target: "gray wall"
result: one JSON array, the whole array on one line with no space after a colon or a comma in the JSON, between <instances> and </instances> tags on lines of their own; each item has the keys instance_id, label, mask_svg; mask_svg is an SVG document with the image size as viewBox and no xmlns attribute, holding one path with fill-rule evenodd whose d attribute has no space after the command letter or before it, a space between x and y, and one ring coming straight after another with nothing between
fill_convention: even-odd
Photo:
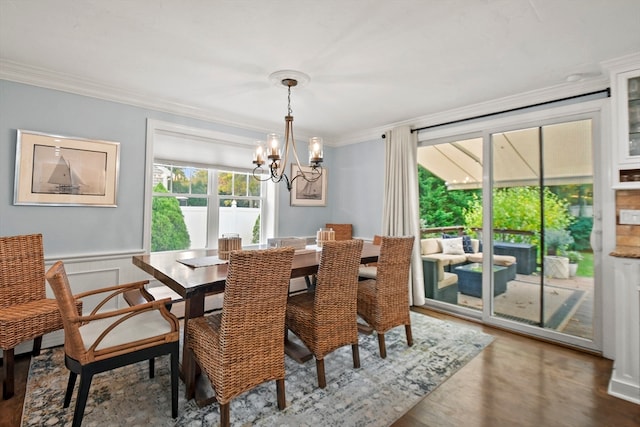
<instances>
[{"instance_id":1,"label":"gray wall","mask_svg":"<svg viewBox=\"0 0 640 427\"><path fill-rule=\"evenodd\" d=\"M314 236L318 229L328 223L352 223L354 236L368 238L381 232L382 202L384 179L384 143L380 141L368 141L336 148L329 151L325 150L325 165L328 176L326 209L315 207L289 207L289 193L280 189L279 236Z\"/></svg>"},{"instance_id":2,"label":"gray wall","mask_svg":"<svg viewBox=\"0 0 640 427\"><path fill-rule=\"evenodd\" d=\"M0 236L40 232L44 235L46 257L78 256L142 250L143 245L143 218L146 122L149 118L198 128L221 131L257 139L263 136L254 132L171 114L54 90L0 80L0 177L4 183L0 188ZM119 185L116 208L88 207L14 206L13 201L16 137L16 129L21 129L68 136L113 141L121 143ZM368 237L379 232L381 222L384 146L381 141L369 141L340 148L325 147L325 163L329 174L327 207L289 207L289 193L283 188L279 189L278 236L310 236L326 222L349 222L354 224L354 235Z\"/></svg>"},{"instance_id":3,"label":"gray wall","mask_svg":"<svg viewBox=\"0 0 640 427\"><path fill-rule=\"evenodd\" d=\"M378 140L364 142L341 147L337 150L338 156L332 163L329 187L333 221L337 223L352 223L354 236L367 238L381 233L382 219L385 157L385 149L383 139Z\"/></svg>"}]
</instances>

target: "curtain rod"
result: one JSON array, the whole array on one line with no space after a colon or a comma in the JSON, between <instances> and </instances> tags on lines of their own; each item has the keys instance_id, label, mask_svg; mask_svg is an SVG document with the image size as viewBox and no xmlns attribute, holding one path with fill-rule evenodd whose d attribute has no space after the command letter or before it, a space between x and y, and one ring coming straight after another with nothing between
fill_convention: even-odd
<instances>
[{"instance_id":1,"label":"curtain rod","mask_svg":"<svg viewBox=\"0 0 640 427\"><path fill-rule=\"evenodd\" d=\"M509 109L475 116L467 118L455 120L438 124L426 126L414 129L411 129L411 133L442 126L464 122L473 120L507 113L540 106L547 105L553 103L561 102L578 98L590 96L605 93L607 98L611 96L611 92L610 88L600 90L591 92L567 97L538 103ZM386 138L385 133L380 137Z\"/></svg>"}]
</instances>

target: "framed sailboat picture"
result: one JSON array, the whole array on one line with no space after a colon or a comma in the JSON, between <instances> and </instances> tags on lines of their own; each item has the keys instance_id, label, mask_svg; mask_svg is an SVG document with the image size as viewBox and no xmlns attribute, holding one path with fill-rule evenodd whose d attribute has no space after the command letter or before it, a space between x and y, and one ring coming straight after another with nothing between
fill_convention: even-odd
<instances>
[{"instance_id":1,"label":"framed sailboat picture","mask_svg":"<svg viewBox=\"0 0 640 427\"><path fill-rule=\"evenodd\" d=\"M14 205L83 205L115 207L117 191L119 166L119 143L54 135L18 129L17 134L14 197Z\"/></svg>"},{"instance_id":2,"label":"framed sailboat picture","mask_svg":"<svg viewBox=\"0 0 640 427\"><path fill-rule=\"evenodd\" d=\"M321 175L318 170L314 171L310 166L301 166L302 170L308 179L304 178L297 165L293 164L291 167L292 187L290 193L290 202L291 206L326 206L327 184L327 170L323 167Z\"/></svg>"}]
</instances>

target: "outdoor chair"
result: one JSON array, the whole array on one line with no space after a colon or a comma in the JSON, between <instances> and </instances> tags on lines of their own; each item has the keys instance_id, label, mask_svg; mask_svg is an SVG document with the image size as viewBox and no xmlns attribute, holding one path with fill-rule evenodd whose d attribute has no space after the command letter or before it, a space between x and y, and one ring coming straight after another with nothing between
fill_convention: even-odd
<instances>
[{"instance_id":1,"label":"outdoor chair","mask_svg":"<svg viewBox=\"0 0 640 427\"><path fill-rule=\"evenodd\" d=\"M360 368L356 307L357 309L357 292L358 272L363 244L363 240L348 240L346 241L329 241L324 243L317 275L317 283L314 291L291 296L288 301L286 315L286 327L298 336L315 357L319 388L326 388L324 359L328 354L345 345L351 344L354 368ZM284 337L287 339L287 330Z\"/></svg>"},{"instance_id":2,"label":"outdoor chair","mask_svg":"<svg viewBox=\"0 0 640 427\"><path fill-rule=\"evenodd\" d=\"M198 364L210 380L220 407L220 426L230 425L230 401L241 394L267 381L276 380L277 406L282 410L286 407L285 390L285 372L283 331L285 326L285 314L294 250L291 246L277 249L232 251L230 257L221 313L190 319L187 325L187 344Z\"/></svg>"},{"instance_id":3,"label":"outdoor chair","mask_svg":"<svg viewBox=\"0 0 640 427\"><path fill-rule=\"evenodd\" d=\"M0 237L0 346L3 350L3 399L10 399L14 394L14 353L16 345L33 339L32 355L37 356L40 351L43 335L63 328L63 324L55 299L46 298L44 254L42 235L37 234ZM76 312L81 313L81 303L76 303Z\"/></svg>"},{"instance_id":4,"label":"outdoor chair","mask_svg":"<svg viewBox=\"0 0 640 427\"><path fill-rule=\"evenodd\" d=\"M413 236L406 237L382 237L380 252L377 265L376 278L358 282L357 313L377 333L378 337L380 356L386 359L386 349L384 337L385 332L396 326L404 325L408 345L413 346L412 335L411 331L408 282L410 272L411 256L414 240Z\"/></svg>"},{"instance_id":5,"label":"outdoor chair","mask_svg":"<svg viewBox=\"0 0 640 427\"><path fill-rule=\"evenodd\" d=\"M77 376L80 375L80 383L76 401L72 426L77 427L81 425L93 375L138 362L169 354L171 359L171 416L176 419L178 412L178 377L179 337L180 329L178 319L165 308L170 299L166 299L114 310L106 310L107 305L124 292L134 289L142 290L147 281L113 286L89 291L73 296L63 263L59 260L47 271L46 278L55 293L64 326L65 338L65 365L70 370L63 408L69 406ZM75 301L94 296L106 294L88 316L79 316L75 309ZM151 369L149 377L154 377Z\"/></svg>"}]
</instances>

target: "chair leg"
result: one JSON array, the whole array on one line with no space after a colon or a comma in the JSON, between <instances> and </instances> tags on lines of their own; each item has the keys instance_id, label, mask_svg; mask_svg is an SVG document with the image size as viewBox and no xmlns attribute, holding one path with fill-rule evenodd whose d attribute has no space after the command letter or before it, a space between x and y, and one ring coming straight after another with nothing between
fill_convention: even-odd
<instances>
[{"instance_id":1,"label":"chair leg","mask_svg":"<svg viewBox=\"0 0 640 427\"><path fill-rule=\"evenodd\" d=\"M378 339L380 354L381 358L385 359L386 357L386 348L384 334L380 333L378 333Z\"/></svg>"},{"instance_id":2,"label":"chair leg","mask_svg":"<svg viewBox=\"0 0 640 427\"><path fill-rule=\"evenodd\" d=\"M39 356L41 348L42 340L42 336L37 336L39 337L35 337L33 342L32 357Z\"/></svg>"},{"instance_id":3,"label":"chair leg","mask_svg":"<svg viewBox=\"0 0 640 427\"><path fill-rule=\"evenodd\" d=\"M317 359L316 357L316 365L318 381L319 388L323 388L322 389L326 387L326 380L325 373L324 360L322 359Z\"/></svg>"},{"instance_id":4,"label":"chair leg","mask_svg":"<svg viewBox=\"0 0 640 427\"><path fill-rule=\"evenodd\" d=\"M411 325L409 324L407 325L405 325L405 329L407 341L408 346L411 347L413 344L412 334Z\"/></svg>"},{"instance_id":5,"label":"chair leg","mask_svg":"<svg viewBox=\"0 0 640 427\"><path fill-rule=\"evenodd\" d=\"M277 395L277 400L278 408L281 410L285 409L286 405L285 384L285 380L283 379L277 379L276 381Z\"/></svg>"},{"instance_id":6,"label":"chair leg","mask_svg":"<svg viewBox=\"0 0 640 427\"><path fill-rule=\"evenodd\" d=\"M229 427L230 425L230 418L229 403L225 403L227 404L220 404L220 427Z\"/></svg>"},{"instance_id":7,"label":"chair leg","mask_svg":"<svg viewBox=\"0 0 640 427\"><path fill-rule=\"evenodd\" d=\"M149 378L154 378L155 374L155 360L154 358L150 358L149 361Z\"/></svg>"},{"instance_id":8,"label":"chair leg","mask_svg":"<svg viewBox=\"0 0 640 427\"><path fill-rule=\"evenodd\" d=\"M69 376L67 388L65 395L64 401L63 408L67 408L69 406L72 396L77 376L77 374L73 372L70 371Z\"/></svg>"},{"instance_id":9,"label":"chair leg","mask_svg":"<svg viewBox=\"0 0 640 427\"><path fill-rule=\"evenodd\" d=\"M14 348L3 350L3 374L4 378L3 383L3 400L7 400L14 395L14 386L15 382L14 373Z\"/></svg>"},{"instance_id":10,"label":"chair leg","mask_svg":"<svg viewBox=\"0 0 640 427\"><path fill-rule=\"evenodd\" d=\"M178 414L178 399L179 377L179 348L177 344L174 349L171 353L171 388L172 410L172 418L176 418Z\"/></svg>"},{"instance_id":11,"label":"chair leg","mask_svg":"<svg viewBox=\"0 0 640 427\"><path fill-rule=\"evenodd\" d=\"M352 352L354 368L360 368L359 348L358 344L352 344Z\"/></svg>"},{"instance_id":12,"label":"chair leg","mask_svg":"<svg viewBox=\"0 0 640 427\"><path fill-rule=\"evenodd\" d=\"M74 414L73 422L72 427L81 427L83 417L88 397L88 395L92 379L93 372L83 370L80 376L80 382Z\"/></svg>"}]
</instances>

